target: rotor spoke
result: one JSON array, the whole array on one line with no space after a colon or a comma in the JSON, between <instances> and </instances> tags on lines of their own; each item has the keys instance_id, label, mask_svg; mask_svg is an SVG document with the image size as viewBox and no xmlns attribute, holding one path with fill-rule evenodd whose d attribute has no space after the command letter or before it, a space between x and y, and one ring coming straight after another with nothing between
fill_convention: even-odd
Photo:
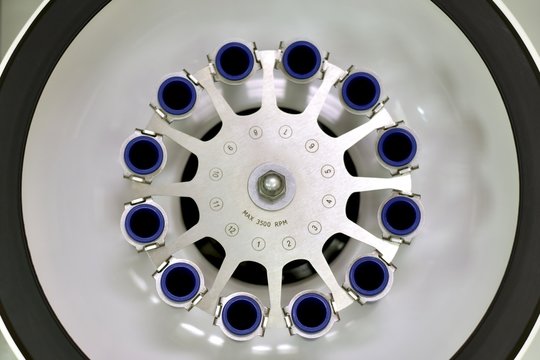
<instances>
[{"instance_id":1,"label":"rotor spoke","mask_svg":"<svg viewBox=\"0 0 540 360\"><path fill-rule=\"evenodd\" d=\"M222 292L228 281L229 281L240 262L236 259L230 256L226 256L211 287L204 297L200 304L198 306L202 309L211 313L213 313L217 305Z\"/></svg>"},{"instance_id":2,"label":"rotor spoke","mask_svg":"<svg viewBox=\"0 0 540 360\"><path fill-rule=\"evenodd\" d=\"M167 137L190 152L196 155L202 154L204 149L204 142L190 135L184 133L171 127L171 126L157 115L153 117L148 126L148 130L150 130L163 135Z\"/></svg>"},{"instance_id":3,"label":"rotor spoke","mask_svg":"<svg viewBox=\"0 0 540 360\"><path fill-rule=\"evenodd\" d=\"M182 182L166 184L156 184L134 183L136 196L138 198L143 198L155 196L187 197L192 198L201 193L197 183L192 181L188 182Z\"/></svg>"},{"instance_id":4,"label":"rotor spoke","mask_svg":"<svg viewBox=\"0 0 540 360\"><path fill-rule=\"evenodd\" d=\"M366 123L336 138L336 140L338 143L341 151L346 151L368 135L372 132L383 127L396 125L395 124L387 110L383 109L376 114Z\"/></svg>"},{"instance_id":5,"label":"rotor spoke","mask_svg":"<svg viewBox=\"0 0 540 360\"><path fill-rule=\"evenodd\" d=\"M157 267L177 252L205 237L208 236L208 232L204 230L202 226L198 223L193 227L182 234L175 239L171 240L167 239L164 246L148 251L148 255L156 267Z\"/></svg>"},{"instance_id":6,"label":"rotor spoke","mask_svg":"<svg viewBox=\"0 0 540 360\"><path fill-rule=\"evenodd\" d=\"M403 175L399 175L387 178L354 177L350 177L347 187L352 193L373 191L389 189L398 191L405 194L411 194L412 188L411 174L409 173Z\"/></svg>"},{"instance_id":7,"label":"rotor spoke","mask_svg":"<svg viewBox=\"0 0 540 360\"><path fill-rule=\"evenodd\" d=\"M384 240L375 236L360 226L356 224L351 221L347 221L345 225L341 225L340 232L346 235L351 238L370 246L374 248L380 253L382 257L387 263L391 263L397 253L399 249L399 244Z\"/></svg>"},{"instance_id":8,"label":"rotor spoke","mask_svg":"<svg viewBox=\"0 0 540 360\"><path fill-rule=\"evenodd\" d=\"M269 323L272 326L278 326L282 324L284 320L283 315L281 300L282 290L282 268L274 268L270 270L268 268L267 270L268 288L270 300L270 304Z\"/></svg>"},{"instance_id":9,"label":"rotor spoke","mask_svg":"<svg viewBox=\"0 0 540 360\"><path fill-rule=\"evenodd\" d=\"M329 265L327 261L321 253L309 261L331 292L334 301L335 311L339 311L345 308L350 305L353 301L352 299L341 286L338 282Z\"/></svg>"},{"instance_id":10,"label":"rotor spoke","mask_svg":"<svg viewBox=\"0 0 540 360\"><path fill-rule=\"evenodd\" d=\"M210 71L209 67L205 67L199 71L194 75L198 82L203 87L210 98L219 117L224 124L236 118L237 116L216 86L214 79Z\"/></svg>"},{"instance_id":11,"label":"rotor spoke","mask_svg":"<svg viewBox=\"0 0 540 360\"><path fill-rule=\"evenodd\" d=\"M327 68L324 73L324 77L322 83L314 96L303 113L308 114L309 118L316 122L319 116L332 88L334 86L341 76L343 76L346 72L336 66L331 64L327 64Z\"/></svg>"},{"instance_id":12,"label":"rotor spoke","mask_svg":"<svg viewBox=\"0 0 540 360\"><path fill-rule=\"evenodd\" d=\"M261 108L269 108L267 107L277 108L277 102L275 86L274 81L274 70L276 62L276 51L257 51L257 56L261 64L263 73L263 82L262 99Z\"/></svg>"}]
</instances>

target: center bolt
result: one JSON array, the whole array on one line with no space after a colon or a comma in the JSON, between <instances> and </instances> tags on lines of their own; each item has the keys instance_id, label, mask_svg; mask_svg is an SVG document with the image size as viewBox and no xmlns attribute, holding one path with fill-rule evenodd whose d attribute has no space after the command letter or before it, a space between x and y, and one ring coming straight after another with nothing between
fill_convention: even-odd
<instances>
[{"instance_id":1,"label":"center bolt","mask_svg":"<svg viewBox=\"0 0 540 360\"><path fill-rule=\"evenodd\" d=\"M264 163L255 168L250 175L248 181L248 192L249 196L255 205L262 209L269 211L277 211L283 209L289 205L295 196L296 190L296 183L293 175L286 167L273 163Z\"/></svg>"},{"instance_id":2,"label":"center bolt","mask_svg":"<svg viewBox=\"0 0 540 360\"><path fill-rule=\"evenodd\" d=\"M258 185L259 193L266 198L270 200L275 200L284 195L286 191L286 180L284 176L274 171L269 171L258 179Z\"/></svg>"}]
</instances>

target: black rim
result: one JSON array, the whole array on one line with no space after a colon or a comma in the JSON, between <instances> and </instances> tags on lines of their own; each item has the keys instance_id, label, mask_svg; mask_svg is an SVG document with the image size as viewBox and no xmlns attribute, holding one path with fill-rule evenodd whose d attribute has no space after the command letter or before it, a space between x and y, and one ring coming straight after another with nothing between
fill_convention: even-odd
<instances>
[{"instance_id":1,"label":"black rim","mask_svg":"<svg viewBox=\"0 0 540 360\"><path fill-rule=\"evenodd\" d=\"M0 252L0 268L2 276L0 280L0 308L2 317L20 350L27 359L83 359L87 358L73 341L57 319L46 299L37 278L30 258L25 236L20 195L21 191L22 166L26 139L34 111L42 91L59 59L75 37L94 16L107 4L110 0L81 0L76 2L67 0L53 0L44 9L22 39L10 60L0 80L0 96L1 122L6 131L7 139L0 141L0 151L10 155L0 161L5 170L0 176L0 193L4 198L0 205L0 240L2 245L11 250Z\"/></svg>"},{"instance_id":2,"label":"black rim","mask_svg":"<svg viewBox=\"0 0 540 360\"><path fill-rule=\"evenodd\" d=\"M490 0L477 0L464 2L454 1L431 0L454 21L474 46L486 64L501 94L512 126L518 159L520 188L519 213L515 239L511 257L503 279L497 293L488 310L474 332L456 354L454 359L489 358L514 358L520 350L536 321L540 312L540 265L538 259L540 248L535 223L540 210L540 194L537 189L537 183L540 178L540 164L534 159L539 150L535 145L540 135L540 123L537 116L540 110L540 73L522 40L507 19ZM502 54L512 54L512 56L502 56Z\"/></svg>"},{"instance_id":3,"label":"black rim","mask_svg":"<svg viewBox=\"0 0 540 360\"><path fill-rule=\"evenodd\" d=\"M52 0L24 36L10 60L0 81L0 103L3 139L0 143L0 153L9 155L0 158L0 166L3 170L0 176L0 242L4 251L0 252L0 310L3 319L23 354L28 358L74 359L87 358L71 339L55 316L42 291L33 268L26 242L20 197L23 158L27 135L36 105L52 71L66 49L81 30L110 0ZM540 74L525 46L509 22L494 4L487 0L471 0L466 2L449 0L431 0L454 21L475 47L491 73L503 98L512 126L517 150L520 175L520 202L518 223L512 256L503 280L489 309L474 332L453 358L458 359L483 358L513 358L524 343L540 312L540 262L536 260L540 252L540 241L536 240L535 222L540 210L540 194L535 185L540 178L540 165L535 158L537 140L540 136L540 123L536 117L540 112Z\"/></svg>"}]
</instances>

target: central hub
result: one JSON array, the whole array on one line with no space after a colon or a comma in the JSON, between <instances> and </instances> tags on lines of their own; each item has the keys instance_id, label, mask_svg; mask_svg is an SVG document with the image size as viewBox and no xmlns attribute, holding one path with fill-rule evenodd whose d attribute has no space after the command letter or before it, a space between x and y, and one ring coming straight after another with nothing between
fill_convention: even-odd
<instances>
[{"instance_id":1,"label":"central hub","mask_svg":"<svg viewBox=\"0 0 540 360\"><path fill-rule=\"evenodd\" d=\"M293 176L291 172L281 165L270 163L266 163L257 167L250 175L248 182L248 192L251 199L255 205L262 209L270 211L278 211L288 206L294 198L296 188L296 184Z\"/></svg>"},{"instance_id":2,"label":"central hub","mask_svg":"<svg viewBox=\"0 0 540 360\"><path fill-rule=\"evenodd\" d=\"M258 186L260 194L264 196L270 200L274 201L278 199L284 195L286 191L286 180L284 176L274 171L270 171L265 174L259 178L258 182Z\"/></svg>"}]
</instances>

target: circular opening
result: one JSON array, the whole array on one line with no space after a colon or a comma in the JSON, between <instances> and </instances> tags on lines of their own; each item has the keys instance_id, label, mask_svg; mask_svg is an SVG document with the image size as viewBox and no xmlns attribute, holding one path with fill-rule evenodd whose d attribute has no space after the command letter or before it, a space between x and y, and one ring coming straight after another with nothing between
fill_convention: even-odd
<instances>
[{"instance_id":1,"label":"circular opening","mask_svg":"<svg viewBox=\"0 0 540 360\"><path fill-rule=\"evenodd\" d=\"M354 110L361 111L367 110L373 107L379 99L380 95L380 85L373 75L366 73L353 73L345 81L342 88L342 96L346 105Z\"/></svg>"},{"instance_id":2,"label":"circular opening","mask_svg":"<svg viewBox=\"0 0 540 360\"><path fill-rule=\"evenodd\" d=\"M365 257L356 261L350 270L349 277L350 282L353 289L360 294L366 296L375 296L383 292L388 284L389 278L389 272L387 267L381 260L374 257Z\"/></svg>"},{"instance_id":3,"label":"circular opening","mask_svg":"<svg viewBox=\"0 0 540 360\"><path fill-rule=\"evenodd\" d=\"M174 115L183 115L190 111L194 106L196 99L196 91L194 85L187 79L180 77L173 77L164 81L161 85L158 92L158 100L162 108L167 112Z\"/></svg>"},{"instance_id":4,"label":"circular opening","mask_svg":"<svg viewBox=\"0 0 540 360\"><path fill-rule=\"evenodd\" d=\"M321 65L321 56L319 50L311 43L304 41L299 41L288 46L284 53L282 61L286 71L291 77L302 80L309 79L317 73Z\"/></svg>"},{"instance_id":5,"label":"circular opening","mask_svg":"<svg viewBox=\"0 0 540 360\"><path fill-rule=\"evenodd\" d=\"M126 217L125 223L125 227L128 234L135 241L143 243L148 243L154 241L160 237L164 230L164 217L160 210L153 206L149 205L138 205L131 209Z\"/></svg>"},{"instance_id":6,"label":"circular opening","mask_svg":"<svg viewBox=\"0 0 540 360\"><path fill-rule=\"evenodd\" d=\"M153 138L146 136L139 136L139 137L132 139L127 145L124 152L124 160L129 170L136 174L143 175L148 175L158 170L163 161L163 150L159 143Z\"/></svg>"},{"instance_id":7,"label":"circular opening","mask_svg":"<svg viewBox=\"0 0 540 360\"><path fill-rule=\"evenodd\" d=\"M295 301L292 310L292 318L295 325L302 331L308 333L316 333L321 331L327 327L330 321L331 315L331 309L328 300L318 294L304 294Z\"/></svg>"},{"instance_id":8,"label":"circular opening","mask_svg":"<svg viewBox=\"0 0 540 360\"><path fill-rule=\"evenodd\" d=\"M229 300L224 307L222 316L225 327L232 333L236 335L248 335L254 332L260 325L262 318L262 311L258 303L252 298L245 296L238 296Z\"/></svg>"},{"instance_id":9,"label":"circular opening","mask_svg":"<svg viewBox=\"0 0 540 360\"><path fill-rule=\"evenodd\" d=\"M197 270L191 265L183 263L177 263L168 267L164 272L161 278L161 288L166 297L175 302L185 302L193 299L198 292L200 287L200 277Z\"/></svg>"},{"instance_id":10,"label":"circular opening","mask_svg":"<svg viewBox=\"0 0 540 360\"><path fill-rule=\"evenodd\" d=\"M412 161L416 154L417 148L417 144L415 138L409 131L398 128L391 129L383 133L378 143L378 151L381 158L388 165L397 167L406 165Z\"/></svg>"},{"instance_id":11,"label":"circular opening","mask_svg":"<svg viewBox=\"0 0 540 360\"><path fill-rule=\"evenodd\" d=\"M381 214L383 225L389 232L398 235L408 235L415 231L420 223L421 213L418 204L412 199L405 197L395 197L388 201L384 206Z\"/></svg>"},{"instance_id":12,"label":"circular opening","mask_svg":"<svg viewBox=\"0 0 540 360\"><path fill-rule=\"evenodd\" d=\"M252 71L254 64L254 58L251 50L246 45L239 43L229 43L221 47L216 56L216 63L219 74L225 78L232 81L237 81L245 79Z\"/></svg>"}]
</instances>

